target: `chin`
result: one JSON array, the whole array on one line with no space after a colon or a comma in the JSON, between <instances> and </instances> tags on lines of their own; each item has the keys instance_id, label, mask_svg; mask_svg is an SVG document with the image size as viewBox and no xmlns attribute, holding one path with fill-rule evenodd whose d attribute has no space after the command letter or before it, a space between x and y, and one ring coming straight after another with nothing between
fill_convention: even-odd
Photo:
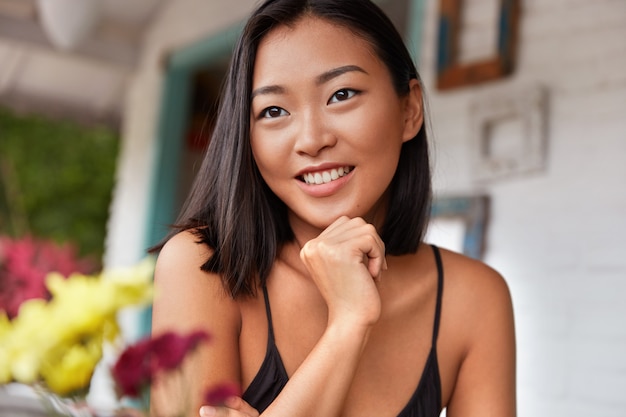
<instances>
[{"instance_id":1,"label":"chin","mask_svg":"<svg viewBox=\"0 0 626 417\"><path fill-rule=\"evenodd\" d=\"M293 229L314 229L320 232L324 230L339 218L343 216L354 217L347 213L328 213L328 212L321 215L314 216L310 215L299 215L296 213L290 213L290 223Z\"/></svg>"}]
</instances>

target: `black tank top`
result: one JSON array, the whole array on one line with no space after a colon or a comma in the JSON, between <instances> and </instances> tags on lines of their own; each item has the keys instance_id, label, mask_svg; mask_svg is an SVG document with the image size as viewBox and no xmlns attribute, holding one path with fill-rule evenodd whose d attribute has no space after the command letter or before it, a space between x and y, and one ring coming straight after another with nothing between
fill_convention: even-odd
<instances>
[{"instance_id":1,"label":"black tank top","mask_svg":"<svg viewBox=\"0 0 626 417\"><path fill-rule=\"evenodd\" d=\"M438 274L438 285L436 307L431 347L418 385L411 398L398 417L436 417L440 415L441 409L441 387L437 356L436 345L439 327L443 287L443 269L439 251L436 246L432 246L436 262ZM261 413L275 400L288 381L288 376L274 340L274 336L269 299L266 287L264 285L263 290L268 321L268 344L265 358L257 374L243 395L243 399Z\"/></svg>"}]
</instances>

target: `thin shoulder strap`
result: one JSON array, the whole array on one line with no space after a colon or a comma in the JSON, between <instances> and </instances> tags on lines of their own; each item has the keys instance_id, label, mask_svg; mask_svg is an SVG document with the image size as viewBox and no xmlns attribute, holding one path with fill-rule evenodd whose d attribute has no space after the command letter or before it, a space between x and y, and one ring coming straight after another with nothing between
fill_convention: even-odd
<instances>
[{"instance_id":1,"label":"thin shoulder strap","mask_svg":"<svg viewBox=\"0 0 626 417\"><path fill-rule=\"evenodd\" d=\"M266 314L268 322L268 344L272 343L273 345L274 341L274 335L271 311L268 292L265 284L262 286L264 298L266 310Z\"/></svg>"},{"instance_id":2,"label":"thin shoulder strap","mask_svg":"<svg viewBox=\"0 0 626 417\"><path fill-rule=\"evenodd\" d=\"M443 284L443 266L440 252L438 247L434 245L431 245L435 258L437 268L438 278L437 298L436 305L435 317L434 321L433 334L432 346L435 347L438 335L440 323L441 310L442 306Z\"/></svg>"}]
</instances>

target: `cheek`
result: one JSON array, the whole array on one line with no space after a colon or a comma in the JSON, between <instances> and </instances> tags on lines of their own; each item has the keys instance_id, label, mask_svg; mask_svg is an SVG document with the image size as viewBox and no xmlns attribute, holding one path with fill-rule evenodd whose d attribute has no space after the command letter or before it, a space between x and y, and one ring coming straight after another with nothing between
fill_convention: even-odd
<instances>
[{"instance_id":1,"label":"cheek","mask_svg":"<svg viewBox=\"0 0 626 417\"><path fill-rule=\"evenodd\" d=\"M342 131L347 133L344 137L349 138L353 141L353 145L367 154L372 154L381 157L388 154L391 148L400 148L403 142L403 125L399 113L391 111L382 111L379 109L371 109L371 111L365 110L344 119L337 123L336 127Z\"/></svg>"},{"instance_id":2,"label":"cheek","mask_svg":"<svg viewBox=\"0 0 626 417\"><path fill-rule=\"evenodd\" d=\"M252 140L251 143L252 152L254 160L261 174L265 181L271 180L272 176L277 173L281 166L280 160L284 161L284 157L280 151L280 147L276 146L276 143L272 143L272 141L265 141L261 140Z\"/></svg>"}]
</instances>

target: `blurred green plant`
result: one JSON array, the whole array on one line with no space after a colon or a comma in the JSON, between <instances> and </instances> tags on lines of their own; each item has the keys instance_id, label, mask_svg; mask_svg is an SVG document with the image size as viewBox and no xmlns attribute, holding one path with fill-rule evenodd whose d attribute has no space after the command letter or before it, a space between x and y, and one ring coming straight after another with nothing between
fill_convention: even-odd
<instances>
[{"instance_id":1,"label":"blurred green plant","mask_svg":"<svg viewBox=\"0 0 626 417\"><path fill-rule=\"evenodd\" d=\"M53 121L37 116L19 116L8 110L0 108L0 234L16 237L27 235L51 239L59 243L72 242L78 249L81 256L89 255L100 261L103 252L105 232L114 181L114 174L119 145L119 135L107 128L87 128L68 122Z\"/></svg>"}]
</instances>

